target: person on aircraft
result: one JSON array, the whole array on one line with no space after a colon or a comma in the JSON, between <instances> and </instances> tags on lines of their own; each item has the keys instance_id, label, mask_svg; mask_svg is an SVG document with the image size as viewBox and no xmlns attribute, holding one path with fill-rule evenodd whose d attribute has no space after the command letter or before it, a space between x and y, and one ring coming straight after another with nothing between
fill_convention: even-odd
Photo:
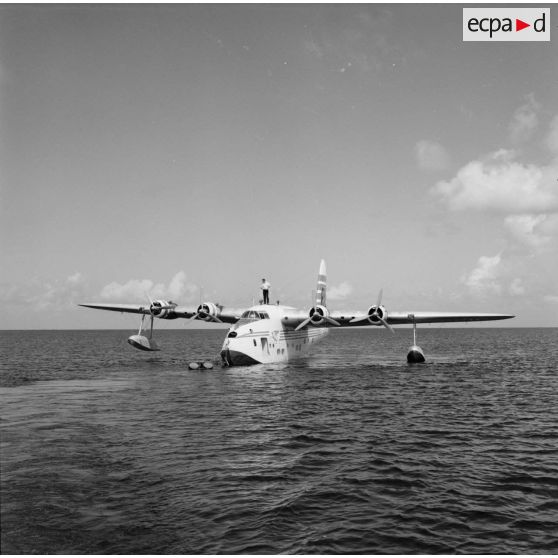
<instances>
[{"instance_id":1,"label":"person on aircraft","mask_svg":"<svg viewBox=\"0 0 558 558\"><path fill-rule=\"evenodd\" d=\"M260 286L262 290L263 298L263 304L269 304L269 295L270 283L264 278L262 278L262 282Z\"/></svg>"}]
</instances>

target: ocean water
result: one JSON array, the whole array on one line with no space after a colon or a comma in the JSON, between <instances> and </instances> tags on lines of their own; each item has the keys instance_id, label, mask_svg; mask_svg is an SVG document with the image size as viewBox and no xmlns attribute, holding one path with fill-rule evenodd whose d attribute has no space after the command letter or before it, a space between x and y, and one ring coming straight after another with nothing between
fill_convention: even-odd
<instances>
[{"instance_id":1,"label":"ocean water","mask_svg":"<svg viewBox=\"0 0 558 558\"><path fill-rule=\"evenodd\" d=\"M1 384L1 538L2 553L227 553L558 553L558 329L419 329L419 342L428 358L425 365L407 365L405 358L412 331L399 329L395 336L382 329L333 331L309 359L288 365L188 371L187 362L218 356L224 331L160 331L161 353L142 353L126 344L127 331L46 331L0 332Z\"/></svg>"}]
</instances>

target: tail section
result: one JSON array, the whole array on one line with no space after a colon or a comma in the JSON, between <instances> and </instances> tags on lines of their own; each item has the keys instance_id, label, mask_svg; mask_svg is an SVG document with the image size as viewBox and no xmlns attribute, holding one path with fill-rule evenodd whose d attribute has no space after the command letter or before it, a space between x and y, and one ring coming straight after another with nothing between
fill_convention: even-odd
<instances>
[{"instance_id":1,"label":"tail section","mask_svg":"<svg viewBox=\"0 0 558 558\"><path fill-rule=\"evenodd\" d=\"M320 265L317 283L316 294L316 305L320 305L326 307L326 296L327 282L326 265L324 260L322 258Z\"/></svg>"}]
</instances>

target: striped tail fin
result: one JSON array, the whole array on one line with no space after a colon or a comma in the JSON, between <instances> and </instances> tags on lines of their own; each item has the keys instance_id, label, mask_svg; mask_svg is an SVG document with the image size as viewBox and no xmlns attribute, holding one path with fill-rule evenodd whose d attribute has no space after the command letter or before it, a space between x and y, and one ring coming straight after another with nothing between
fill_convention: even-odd
<instances>
[{"instance_id":1,"label":"striped tail fin","mask_svg":"<svg viewBox=\"0 0 558 558\"><path fill-rule=\"evenodd\" d=\"M316 305L321 305L326 307L326 294L327 282L326 265L324 260L322 258L320 265L317 283L316 294Z\"/></svg>"}]
</instances>

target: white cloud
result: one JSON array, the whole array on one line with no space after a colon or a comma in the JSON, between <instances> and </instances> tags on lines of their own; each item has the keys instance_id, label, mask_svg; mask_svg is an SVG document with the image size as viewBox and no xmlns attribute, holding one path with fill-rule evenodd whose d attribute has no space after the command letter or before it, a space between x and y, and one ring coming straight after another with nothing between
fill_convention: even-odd
<instances>
[{"instance_id":1,"label":"white cloud","mask_svg":"<svg viewBox=\"0 0 558 558\"><path fill-rule=\"evenodd\" d=\"M427 140L422 140L417 142L414 148L414 152L417 163L420 168L426 170L443 170L449 167L450 160L449 155L444 147L439 143Z\"/></svg>"},{"instance_id":2,"label":"white cloud","mask_svg":"<svg viewBox=\"0 0 558 558\"><path fill-rule=\"evenodd\" d=\"M558 304L558 295L547 295L543 297L546 302L549 302L554 304Z\"/></svg>"},{"instance_id":3,"label":"white cloud","mask_svg":"<svg viewBox=\"0 0 558 558\"><path fill-rule=\"evenodd\" d=\"M188 283L186 275L184 271L179 271L171 280L167 290L168 296L174 300L190 300L199 292L199 288L192 283Z\"/></svg>"},{"instance_id":4,"label":"white cloud","mask_svg":"<svg viewBox=\"0 0 558 558\"><path fill-rule=\"evenodd\" d=\"M199 288L195 285L187 282L185 271L180 271L173 276L167 287L162 283L155 283L149 279L132 279L123 284L113 282L102 288L100 295L102 299L116 302L119 301L128 301L133 302L146 300L148 295L153 299L158 298L170 299L176 302L186 302L192 300Z\"/></svg>"},{"instance_id":5,"label":"white cloud","mask_svg":"<svg viewBox=\"0 0 558 558\"><path fill-rule=\"evenodd\" d=\"M551 120L545 139L545 146L549 150L540 150L541 143L519 146L519 142L527 142L532 136L538 125L538 112L541 108L532 96L528 96L525 104L516 111L509 129L512 139L518 145L517 149L499 149L464 165L451 179L437 182L431 191L451 211L472 211L502 215L502 229L497 241L506 241L502 252L494 256L481 256L473 269L462 277L461 282L474 297L528 297L531 302L537 300L541 303L545 294L547 302L552 302L554 287L558 281L557 253L558 243L558 115ZM535 154L539 159L526 160L526 153Z\"/></svg>"},{"instance_id":6,"label":"white cloud","mask_svg":"<svg viewBox=\"0 0 558 558\"><path fill-rule=\"evenodd\" d=\"M492 257L486 256L481 256L478 261L477 265L469 275L462 278L462 282L468 287L473 294L481 296L501 293L501 287L498 281L499 269L502 255L498 254Z\"/></svg>"},{"instance_id":7,"label":"white cloud","mask_svg":"<svg viewBox=\"0 0 558 558\"><path fill-rule=\"evenodd\" d=\"M345 281L340 284L336 286L328 287L327 291L327 295L328 299L333 300L339 300L344 299L350 295L353 291L353 287L347 282Z\"/></svg>"},{"instance_id":8,"label":"white cloud","mask_svg":"<svg viewBox=\"0 0 558 558\"><path fill-rule=\"evenodd\" d=\"M102 299L114 301L126 299L132 301L145 300L148 292L152 296L158 296L155 292L154 284L151 280L145 279L141 280L133 279L123 284L113 282L105 286L101 291L100 295ZM163 287L162 285L157 287Z\"/></svg>"},{"instance_id":9,"label":"white cloud","mask_svg":"<svg viewBox=\"0 0 558 558\"><path fill-rule=\"evenodd\" d=\"M526 96L526 103L517 108L509 125L510 140L514 143L519 143L529 140L538 125L538 112L540 109L540 104L536 101L533 93L531 93Z\"/></svg>"},{"instance_id":10,"label":"white cloud","mask_svg":"<svg viewBox=\"0 0 558 558\"><path fill-rule=\"evenodd\" d=\"M513 238L524 245L537 251L550 242L552 236L544 234L544 228L540 226L550 217L544 214L535 215L529 214L511 215L505 218L504 223L507 229Z\"/></svg>"},{"instance_id":11,"label":"white cloud","mask_svg":"<svg viewBox=\"0 0 558 558\"><path fill-rule=\"evenodd\" d=\"M558 162L556 161L545 167L522 163L515 160L515 151L500 150L491 154L485 159L470 162L460 169L452 180L438 182L432 190L451 210L458 211L466 210L489 211L511 214L542 213L558 211L558 183L556 179L558 172Z\"/></svg>"}]
</instances>

